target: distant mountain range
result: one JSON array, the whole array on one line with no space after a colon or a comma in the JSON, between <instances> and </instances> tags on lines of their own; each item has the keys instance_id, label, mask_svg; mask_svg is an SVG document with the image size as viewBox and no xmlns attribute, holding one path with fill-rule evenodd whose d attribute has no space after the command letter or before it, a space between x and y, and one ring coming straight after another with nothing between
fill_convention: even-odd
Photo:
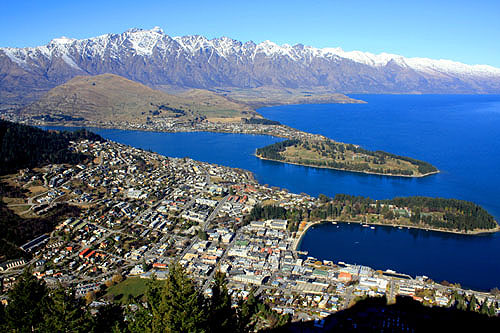
<instances>
[{"instance_id":1,"label":"distant mountain range","mask_svg":"<svg viewBox=\"0 0 500 333\"><path fill-rule=\"evenodd\" d=\"M264 87L317 90L344 93L500 93L500 69L485 65L468 65L448 60L435 60L423 58L407 58L397 55L383 53L378 55L356 51L346 52L339 48L317 48L301 45L280 45L267 41L257 44L250 41L245 43L225 37L210 40L202 36L170 37L157 27L150 30L131 29L121 34L110 34L79 40L64 37L55 39L44 46L25 48L0 48L0 103L5 104L25 104L37 99L50 89L65 82L78 75L96 75L106 73L113 73L155 88L168 91L176 88L231 89L252 89Z\"/></svg>"}]
</instances>

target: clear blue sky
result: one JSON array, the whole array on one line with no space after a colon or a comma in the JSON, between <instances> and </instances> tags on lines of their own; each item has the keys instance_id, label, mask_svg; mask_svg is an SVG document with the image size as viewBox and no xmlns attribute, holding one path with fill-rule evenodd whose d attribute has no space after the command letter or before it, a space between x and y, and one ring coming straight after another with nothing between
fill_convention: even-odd
<instances>
[{"instance_id":1,"label":"clear blue sky","mask_svg":"<svg viewBox=\"0 0 500 333\"><path fill-rule=\"evenodd\" d=\"M317 47L341 47L345 50L358 50L376 53L384 52L400 54L409 57L422 57L450 59L470 64L488 64L500 68L500 1L427 0L365 1L352 0L332 1L321 0L299 1L289 0L211 1L167 0L133 1L89 0L83 1L20 0L2 2L0 18L0 46L18 47L44 45L52 39L61 36L84 38L110 33L120 33L132 27L148 29L158 25L170 36L197 34L211 38L225 36L244 41L252 40L256 42L270 40L280 44L286 43L291 44L301 43Z\"/></svg>"}]
</instances>

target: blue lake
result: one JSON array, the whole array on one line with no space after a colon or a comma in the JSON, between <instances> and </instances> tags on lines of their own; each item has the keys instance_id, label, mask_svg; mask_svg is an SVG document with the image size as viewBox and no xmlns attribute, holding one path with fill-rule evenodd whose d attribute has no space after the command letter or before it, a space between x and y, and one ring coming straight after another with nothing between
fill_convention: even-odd
<instances>
[{"instance_id":1,"label":"blue lake","mask_svg":"<svg viewBox=\"0 0 500 333\"><path fill-rule=\"evenodd\" d=\"M464 287L480 290L487 290L500 285L499 275L500 271L500 238L498 234L489 234L474 236L453 234L413 229L376 226L374 230L367 228L355 223L340 223L336 225L325 223L311 227L303 238L299 248L308 251L308 255L321 259L332 260L336 262L341 261L369 266L375 269L391 269L414 276L425 275L438 282L445 280L450 282L459 283Z\"/></svg>"},{"instance_id":2,"label":"blue lake","mask_svg":"<svg viewBox=\"0 0 500 333\"><path fill-rule=\"evenodd\" d=\"M350 97L366 100L368 104L332 104L279 106L257 110L265 117L304 131L322 134L335 140L362 145L366 149L380 150L424 160L438 167L442 173L423 178L388 177L298 166L260 160L253 156L255 149L282 140L266 136L212 133L163 133L99 129L94 129L97 133L108 139L175 157L187 157L212 163L251 170L261 183L286 188L292 192L316 195L320 193L333 196L338 192L366 196L377 199L414 195L455 198L473 201L481 205L499 220L500 214L500 95L354 95ZM425 274L437 280L445 279L476 288L487 289L500 285L500 265L497 258L500 253L500 236L458 236L439 233L411 232L411 242L407 239L409 231L396 229L387 234L397 247L391 251L413 254L388 256L381 247L368 242L358 243L357 247L344 245L341 252L329 239L343 239L347 234L337 234L337 227L325 225L325 233L311 231L304 237L301 247L319 258L354 262L384 269L389 268L414 275ZM379 241L375 235L385 235L381 228L374 233L365 235L375 242ZM352 233L364 232L354 228Z\"/></svg>"}]
</instances>

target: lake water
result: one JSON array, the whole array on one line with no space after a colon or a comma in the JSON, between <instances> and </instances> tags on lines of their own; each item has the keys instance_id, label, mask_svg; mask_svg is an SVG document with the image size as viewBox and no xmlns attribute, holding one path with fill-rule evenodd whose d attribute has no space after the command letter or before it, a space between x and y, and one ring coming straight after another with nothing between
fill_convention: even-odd
<instances>
[{"instance_id":1,"label":"lake water","mask_svg":"<svg viewBox=\"0 0 500 333\"><path fill-rule=\"evenodd\" d=\"M336 225L325 223L309 228L300 245L300 250L308 250L308 255L321 259L332 260L336 262L341 261L369 266L375 269L391 269L414 276L426 275L438 282L445 280L454 283L458 282L464 287L481 290L489 290L496 286L500 286L500 256L500 238L498 234L489 234L477 236L461 235L405 228L401 229L383 226L375 226L374 230L367 228L355 223L340 223Z\"/></svg>"},{"instance_id":2,"label":"lake water","mask_svg":"<svg viewBox=\"0 0 500 333\"><path fill-rule=\"evenodd\" d=\"M500 95L354 95L350 97L366 100L368 104L332 104L279 106L257 110L264 116L304 131L321 134L336 140L360 145L367 149L380 150L424 160L438 167L442 173L422 178L388 177L305 167L261 160L253 156L255 149L282 140L266 136L211 133L166 133L97 129L97 133L108 139L175 157L190 157L198 160L251 170L261 183L286 188L292 192L316 195L320 193L332 196L338 193L362 195L377 199L391 198L397 196L421 195L469 200L481 205L499 220L500 214ZM414 275L424 274L436 279L458 282L474 288L487 289L500 285L500 236L458 236L424 231L419 232L395 229L386 232L381 227L369 233L356 227L339 229L330 224L313 229L305 235L300 248L319 258L354 262L383 269L388 268ZM366 236L366 240L352 245L357 234ZM376 244L393 244L394 248L386 251ZM340 246L332 245L333 240Z\"/></svg>"}]
</instances>

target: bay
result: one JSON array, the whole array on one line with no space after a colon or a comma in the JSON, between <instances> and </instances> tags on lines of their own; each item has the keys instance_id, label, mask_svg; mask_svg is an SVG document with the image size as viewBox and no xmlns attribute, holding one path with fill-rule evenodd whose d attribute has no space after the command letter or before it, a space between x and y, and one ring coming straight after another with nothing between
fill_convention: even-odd
<instances>
[{"instance_id":1,"label":"bay","mask_svg":"<svg viewBox=\"0 0 500 333\"><path fill-rule=\"evenodd\" d=\"M351 97L366 100L368 104L325 104L276 106L257 110L265 117L307 132L322 134L338 141L358 144L368 149L385 151L424 160L438 167L442 173L422 178L389 177L314 168L260 160L253 155L256 149L283 139L254 135L211 133L165 133L104 129L93 130L107 139L175 157L190 157L197 160L250 170L261 183L284 188L296 193L304 192L312 195L344 193L382 199L398 196L421 195L469 200L481 205L499 220L500 214L500 95L352 95ZM414 275L427 275L436 280L448 280L479 289L500 288L500 236L496 234L483 236L467 236L423 231L391 230L386 236L381 226L375 233L366 234L367 241L356 244L347 243L340 247L331 245L339 239L352 239L345 234L337 234L337 228L331 224L306 232L300 248L319 258L353 262L382 269L389 268ZM388 253L378 244L394 244ZM353 236L366 231L352 228Z\"/></svg>"},{"instance_id":2,"label":"bay","mask_svg":"<svg viewBox=\"0 0 500 333\"><path fill-rule=\"evenodd\" d=\"M357 174L327 170L317 170L305 173L300 191L316 194L343 193L368 196L375 199L390 198L398 196L421 195L469 200L481 205L498 219L500 214L500 95L352 95L352 97L364 100L368 104L330 104L281 106L260 109L259 112L266 117L307 132L322 134L335 140L356 144L371 150L381 150L426 161L436 166L442 173L422 178L407 178ZM284 169L290 179L296 178L294 169ZM288 185L293 192L297 189L293 180Z\"/></svg>"},{"instance_id":3,"label":"bay","mask_svg":"<svg viewBox=\"0 0 500 333\"><path fill-rule=\"evenodd\" d=\"M387 226L375 226L374 230L355 223L339 223L335 226L328 222L309 228L300 243L299 249L308 251L308 255L323 260L343 261L353 264L359 264L382 270L390 269L413 276L426 275L438 283L444 280L454 283L460 283L462 287L488 291L495 287L500 287L500 234L488 234L473 236L404 228L400 229Z\"/></svg>"}]
</instances>

